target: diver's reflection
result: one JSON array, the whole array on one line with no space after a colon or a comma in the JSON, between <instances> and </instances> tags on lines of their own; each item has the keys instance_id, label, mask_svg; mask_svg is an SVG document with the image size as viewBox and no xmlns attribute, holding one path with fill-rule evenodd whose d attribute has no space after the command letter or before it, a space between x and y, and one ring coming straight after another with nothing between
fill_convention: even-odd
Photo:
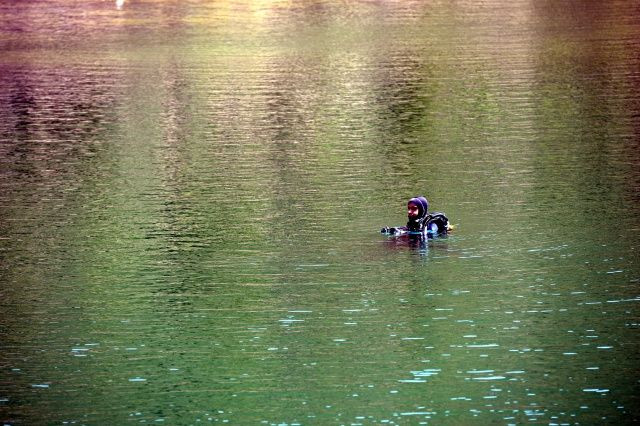
<instances>
[{"instance_id":1,"label":"diver's reflection","mask_svg":"<svg viewBox=\"0 0 640 426\"><path fill-rule=\"evenodd\" d=\"M424 234L416 233L408 233L402 235L388 236L383 242L384 247L390 250L408 250L422 256L426 256L430 250L435 250L435 253L448 253L447 236L445 235L434 238Z\"/></svg>"},{"instance_id":2,"label":"diver's reflection","mask_svg":"<svg viewBox=\"0 0 640 426\"><path fill-rule=\"evenodd\" d=\"M410 234L406 234L388 237L385 242L385 246L390 249L396 250L401 249L408 249L413 250L422 255L426 255L428 248L428 241L429 239L426 235L418 233L412 233Z\"/></svg>"}]
</instances>

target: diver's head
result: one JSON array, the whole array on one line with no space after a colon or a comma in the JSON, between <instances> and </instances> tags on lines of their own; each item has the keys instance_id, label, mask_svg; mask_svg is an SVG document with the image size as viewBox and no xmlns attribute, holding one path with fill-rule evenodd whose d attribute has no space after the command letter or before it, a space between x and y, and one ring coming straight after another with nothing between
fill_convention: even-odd
<instances>
[{"instance_id":1,"label":"diver's head","mask_svg":"<svg viewBox=\"0 0 640 426\"><path fill-rule=\"evenodd\" d=\"M408 216L409 220L414 221L419 220L423 218L427 215L428 207L428 202L426 198L422 196L418 196L410 199L407 204L407 208Z\"/></svg>"},{"instance_id":2,"label":"diver's head","mask_svg":"<svg viewBox=\"0 0 640 426\"><path fill-rule=\"evenodd\" d=\"M420 212L421 208L420 205L410 201L407 206L408 210L408 218L411 219L416 219L420 216Z\"/></svg>"},{"instance_id":3,"label":"diver's head","mask_svg":"<svg viewBox=\"0 0 640 426\"><path fill-rule=\"evenodd\" d=\"M424 226L427 216L428 206L428 202L425 197L421 196L412 198L408 201L407 206L408 218L407 227L410 232L421 232L424 230Z\"/></svg>"}]
</instances>

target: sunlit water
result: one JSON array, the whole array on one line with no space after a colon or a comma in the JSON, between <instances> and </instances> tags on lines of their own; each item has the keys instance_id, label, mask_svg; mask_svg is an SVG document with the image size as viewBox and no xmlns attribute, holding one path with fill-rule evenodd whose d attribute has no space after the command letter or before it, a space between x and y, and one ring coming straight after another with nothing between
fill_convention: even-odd
<instances>
[{"instance_id":1,"label":"sunlit water","mask_svg":"<svg viewBox=\"0 0 640 426\"><path fill-rule=\"evenodd\" d=\"M6 424L234 423L239 424L509 424L514 423L571 424L627 423L639 419L639 358L640 134L640 17L635 2L370 2L42 1L14 2L0 1L0 419ZM406 199L424 193L435 210L445 211L457 228L454 233L420 247L378 234L379 227L404 223Z\"/></svg>"}]
</instances>

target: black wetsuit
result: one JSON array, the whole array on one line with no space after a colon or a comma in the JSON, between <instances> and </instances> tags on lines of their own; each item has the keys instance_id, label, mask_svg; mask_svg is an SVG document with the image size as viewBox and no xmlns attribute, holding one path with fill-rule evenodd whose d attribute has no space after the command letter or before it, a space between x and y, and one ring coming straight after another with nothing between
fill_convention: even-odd
<instances>
[{"instance_id":1,"label":"black wetsuit","mask_svg":"<svg viewBox=\"0 0 640 426\"><path fill-rule=\"evenodd\" d=\"M397 235L408 233L416 234L420 233L429 236L433 236L447 232L449 228L449 221L445 214L440 212L428 213L428 202L425 197L420 196L410 199L408 204L415 204L418 208L418 215L414 218L409 218L406 226L394 227L386 227L382 228L381 232L386 234Z\"/></svg>"}]
</instances>

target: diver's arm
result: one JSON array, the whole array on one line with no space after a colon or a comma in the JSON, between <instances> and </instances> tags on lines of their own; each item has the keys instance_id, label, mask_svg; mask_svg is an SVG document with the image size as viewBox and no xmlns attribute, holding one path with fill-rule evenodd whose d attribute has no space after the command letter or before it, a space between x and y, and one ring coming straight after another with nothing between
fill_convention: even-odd
<instances>
[{"instance_id":1,"label":"diver's arm","mask_svg":"<svg viewBox=\"0 0 640 426\"><path fill-rule=\"evenodd\" d=\"M386 226L381 229L381 233L389 235L399 235L403 234L407 232L407 227L405 226L391 227Z\"/></svg>"}]
</instances>

